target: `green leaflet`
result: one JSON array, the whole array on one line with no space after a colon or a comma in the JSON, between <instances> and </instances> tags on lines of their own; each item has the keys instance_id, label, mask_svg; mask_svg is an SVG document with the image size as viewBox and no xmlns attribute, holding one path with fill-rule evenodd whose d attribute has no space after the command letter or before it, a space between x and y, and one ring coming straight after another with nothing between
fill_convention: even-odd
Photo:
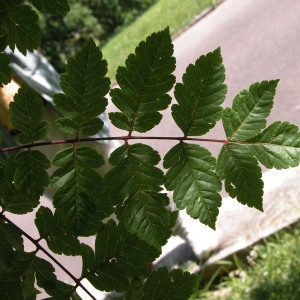
<instances>
[{"instance_id":1,"label":"green leaflet","mask_svg":"<svg viewBox=\"0 0 300 300\"><path fill-rule=\"evenodd\" d=\"M92 249L87 246L82 247L83 257L83 269L82 274L86 274L86 278L99 290L111 291L114 290L120 292L126 290L129 286L130 279L144 274L148 271L148 263L153 261L161 253L156 248L139 239L134 235L129 234L121 224L117 225L111 219L97 235L95 243L95 254L93 255Z\"/></svg>"},{"instance_id":2,"label":"green leaflet","mask_svg":"<svg viewBox=\"0 0 300 300\"><path fill-rule=\"evenodd\" d=\"M65 283L61 281L57 280L56 276L54 272L55 271L52 265L47 261L36 256L32 262L32 269L34 270L36 279L37 285L42 288L51 296L53 296L53 299L68 299L74 294L74 286Z\"/></svg>"},{"instance_id":3,"label":"green leaflet","mask_svg":"<svg viewBox=\"0 0 300 300\"><path fill-rule=\"evenodd\" d=\"M270 113L273 106L273 100L276 90L277 85L279 80L274 80L270 81L263 81L260 83L255 83L251 85L249 89L244 89L234 98L232 108L226 108L223 112L222 121L228 140L233 141L244 141L251 138L260 133L260 132L266 125L266 118Z\"/></svg>"},{"instance_id":4,"label":"green leaflet","mask_svg":"<svg viewBox=\"0 0 300 300\"><path fill-rule=\"evenodd\" d=\"M262 172L256 159L252 155L247 146L238 144L228 143L222 147L222 148L217 161L217 172L220 179L221 180L225 179L225 189L233 199L236 197L239 202L250 207L254 207L259 210L263 211L263 181L261 180Z\"/></svg>"},{"instance_id":5,"label":"green leaflet","mask_svg":"<svg viewBox=\"0 0 300 300\"><path fill-rule=\"evenodd\" d=\"M150 244L159 248L164 244L171 233L171 229L174 224L170 212L166 207L169 203L167 196L160 193L164 180L163 172L154 166L159 162L160 158L157 152L149 146L142 144L136 144L132 145L124 144L112 153L110 159L110 163L116 166L107 173L105 179L106 185L111 187L111 199L118 205L117 212L118 217L124 220L126 227L130 233L136 233L140 239L146 240Z\"/></svg>"},{"instance_id":6,"label":"green leaflet","mask_svg":"<svg viewBox=\"0 0 300 300\"><path fill-rule=\"evenodd\" d=\"M61 75L61 87L65 94L55 94L54 98L54 102L58 111L62 113L65 117L58 119L56 123L59 129L64 132L74 134L78 137L80 134L90 136L99 132L103 126L103 122L97 117L104 112L107 105L107 100L104 96L109 92L110 80L105 75L107 72L107 62L102 59L102 54L91 38L80 50L76 52L75 57L69 58L66 67L66 73Z\"/></svg>"},{"instance_id":7,"label":"green leaflet","mask_svg":"<svg viewBox=\"0 0 300 300\"><path fill-rule=\"evenodd\" d=\"M212 52L202 56L196 61L194 65L190 64L187 68L185 73L182 78L183 83L176 83L174 95L178 103L172 106L172 116L177 124L183 132L185 136L198 136L207 133L221 117L222 109L221 105L225 99L227 88L223 83L225 79L225 72L220 51L220 47Z\"/></svg>"},{"instance_id":8,"label":"green leaflet","mask_svg":"<svg viewBox=\"0 0 300 300\"><path fill-rule=\"evenodd\" d=\"M110 94L115 105L121 112L112 113L108 114L112 124L121 129L129 131L145 132L150 130L155 126L160 123L162 116L158 111L166 109L171 101L171 97L167 94L172 88L175 81L175 76L171 74L175 68L175 59L173 56L173 47L169 30L167 27L165 30L152 34L135 49L135 54L130 54L126 61L126 67L118 67L116 78L120 88L113 89Z\"/></svg>"},{"instance_id":9,"label":"green leaflet","mask_svg":"<svg viewBox=\"0 0 300 300\"><path fill-rule=\"evenodd\" d=\"M35 223L40 235L40 238L45 239L50 250L57 254L74 255L80 255L80 243L78 239L73 234L70 229L68 229L64 224L63 219L57 212L53 215L50 209L45 207L41 206L36 214Z\"/></svg>"},{"instance_id":10,"label":"green leaflet","mask_svg":"<svg viewBox=\"0 0 300 300\"><path fill-rule=\"evenodd\" d=\"M0 1L1 8L0 13L1 20L0 25L0 29L1 35L5 39L5 43L13 50L17 47L22 54L26 55L27 50L32 51L37 48L40 44L40 29L38 25L38 16L35 12L30 6L26 5L21 5L15 1Z\"/></svg>"},{"instance_id":11,"label":"green leaflet","mask_svg":"<svg viewBox=\"0 0 300 300\"><path fill-rule=\"evenodd\" d=\"M15 164L16 166L14 178L16 188L21 191L24 195L28 195L29 199L34 203L39 203L39 197L44 194L44 189L48 184L49 180L46 170L50 167L50 163L46 156L41 152L37 150L29 150L27 151L22 151L17 154L15 158Z\"/></svg>"},{"instance_id":12,"label":"green leaflet","mask_svg":"<svg viewBox=\"0 0 300 300\"><path fill-rule=\"evenodd\" d=\"M1 167L1 175L3 175L2 179L0 182L0 197L1 195L0 201L2 208L12 213L19 214L24 214L29 212L33 210L39 203L39 198L38 200L34 191L33 198L29 193L20 187L22 186L17 187L15 180L15 172L18 167L16 164L15 158L16 156L12 154L8 158L6 162ZM39 170L38 172L44 172L40 170ZM22 171L22 169L18 171Z\"/></svg>"},{"instance_id":13,"label":"green leaflet","mask_svg":"<svg viewBox=\"0 0 300 300\"><path fill-rule=\"evenodd\" d=\"M24 248L22 234L19 229L12 224L5 223L1 223L0 226L0 237L1 235L0 244L0 274L3 272L8 272L13 265L14 260L15 256L14 249L16 249L23 252Z\"/></svg>"},{"instance_id":14,"label":"green leaflet","mask_svg":"<svg viewBox=\"0 0 300 300\"><path fill-rule=\"evenodd\" d=\"M67 13L70 9L68 2L68 0L49 0L45 1L35 0L31 0L32 4L39 10L42 12L46 12L53 15L62 15Z\"/></svg>"},{"instance_id":15,"label":"green leaflet","mask_svg":"<svg viewBox=\"0 0 300 300\"><path fill-rule=\"evenodd\" d=\"M51 184L56 190L53 203L56 208L61 214L69 226L73 228L75 233L78 235L88 222L89 216L95 213L96 203L101 206L100 201L97 197L102 194L102 177L92 168L96 168L100 166L104 163L102 156L95 150L87 147L70 147L57 153L53 159L52 164L59 167L51 176ZM105 203L103 207L107 207Z\"/></svg>"},{"instance_id":16,"label":"green leaflet","mask_svg":"<svg viewBox=\"0 0 300 300\"><path fill-rule=\"evenodd\" d=\"M43 102L38 96L36 92L24 84L23 84L14 98L14 102L10 102L10 120L15 129L17 129L21 133L17 136L17 140L21 143L25 144L28 143L32 143L43 138L47 135L48 131L48 122L42 120L43 115L44 111Z\"/></svg>"},{"instance_id":17,"label":"green leaflet","mask_svg":"<svg viewBox=\"0 0 300 300\"><path fill-rule=\"evenodd\" d=\"M300 133L297 126L292 124L288 122L281 122L277 121L269 126L265 130L255 137L250 140L246 141L245 143L253 154L265 167L270 168L282 169L290 167L295 167L299 165L300 161Z\"/></svg>"},{"instance_id":18,"label":"green leaflet","mask_svg":"<svg viewBox=\"0 0 300 300\"><path fill-rule=\"evenodd\" d=\"M169 200L166 194L146 192L137 192L135 195L126 200L125 204L117 213L117 217L125 223L130 233L136 233L138 237L146 241L151 245L153 245L158 249L167 242L168 238L171 236L172 232L171 228L175 225L177 217L177 212L170 212L165 206Z\"/></svg>"},{"instance_id":19,"label":"green leaflet","mask_svg":"<svg viewBox=\"0 0 300 300\"><path fill-rule=\"evenodd\" d=\"M218 209L221 205L221 197L218 192L221 190L221 184L215 173L216 163L215 159L207 149L195 144L180 143L173 147L166 155L164 159L164 167L169 169L166 175L166 180L165 185L168 190L174 190L174 200L178 209L185 209L190 216L211 227L211 228L215 228L216 219L219 211Z\"/></svg>"},{"instance_id":20,"label":"green leaflet","mask_svg":"<svg viewBox=\"0 0 300 300\"><path fill-rule=\"evenodd\" d=\"M34 296L39 293L34 287L34 279L32 267L32 262L34 258L34 252L28 253L21 251L15 251L15 256L13 261L12 266L9 270L0 272L0 299L27 299L28 293L30 296Z\"/></svg>"},{"instance_id":21,"label":"green leaflet","mask_svg":"<svg viewBox=\"0 0 300 300\"><path fill-rule=\"evenodd\" d=\"M185 300L189 299L193 292L198 282L198 276L187 272L184 272L180 269L174 269L169 273L165 266L150 274L143 286L138 285L139 291L137 292L130 289L125 299L128 300L134 299L137 300L160 299ZM134 294L134 298L132 298L133 292Z\"/></svg>"},{"instance_id":22,"label":"green leaflet","mask_svg":"<svg viewBox=\"0 0 300 300\"><path fill-rule=\"evenodd\" d=\"M35 256L35 252L25 252L16 250L15 253L15 257L12 268L6 272L0 272L0 299L35 299L36 295L40 293L35 287L35 283L46 291L50 296L54 296L55 299L68 299L74 293L74 287L58 280L57 279L54 273L55 269L49 262L39 257Z\"/></svg>"},{"instance_id":23,"label":"green leaflet","mask_svg":"<svg viewBox=\"0 0 300 300\"><path fill-rule=\"evenodd\" d=\"M0 87L4 86L3 85L3 84L7 84L11 81L12 75L12 71L10 67L9 66L10 60L9 56L3 53L0 53Z\"/></svg>"}]
</instances>

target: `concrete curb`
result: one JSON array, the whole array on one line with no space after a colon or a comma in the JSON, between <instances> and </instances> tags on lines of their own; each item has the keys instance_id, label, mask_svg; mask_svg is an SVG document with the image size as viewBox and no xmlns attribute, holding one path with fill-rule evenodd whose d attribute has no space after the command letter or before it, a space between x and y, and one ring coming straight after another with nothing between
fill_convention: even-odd
<instances>
[{"instance_id":1,"label":"concrete curb","mask_svg":"<svg viewBox=\"0 0 300 300\"><path fill-rule=\"evenodd\" d=\"M252 245L260 240L297 221L300 217L300 186L298 182L300 175L300 167L283 170L271 170L264 173L262 177L264 184L264 212L242 205L234 199L228 197L223 199L223 203L218 217L215 231L188 216L184 211L180 211L180 215L183 227L187 233L187 240L174 236L169 241L163 248L162 254L156 262L155 268L164 265L171 269L175 266L179 266L190 260L205 260L205 266L210 265L235 253ZM197 265L190 272L200 272L201 266Z\"/></svg>"}]
</instances>

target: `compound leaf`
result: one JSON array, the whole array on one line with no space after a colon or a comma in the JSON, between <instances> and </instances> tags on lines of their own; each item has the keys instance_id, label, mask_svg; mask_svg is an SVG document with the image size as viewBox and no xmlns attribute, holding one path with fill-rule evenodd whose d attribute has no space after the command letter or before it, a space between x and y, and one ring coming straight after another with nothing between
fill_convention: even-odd
<instances>
[{"instance_id":1,"label":"compound leaf","mask_svg":"<svg viewBox=\"0 0 300 300\"><path fill-rule=\"evenodd\" d=\"M12 71L9 65L10 64L10 60L9 56L3 53L0 53L0 88L3 87L3 84L7 84L11 81L12 77Z\"/></svg>"},{"instance_id":2,"label":"compound leaf","mask_svg":"<svg viewBox=\"0 0 300 300\"><path fill-rule=\"evenodd\" d=\"M263 198L262 200L263 192L263 182L261 178L262 174L261 168L259 167L256 159L249 150L247 146L238 144L228 143L222 147L222 148L217 161L217 170L220 180L225 179L225 189L233 199L236 197L239 202L250 207L254 207L263 212Z\"/></svg>"},{"instance_id":3,"label":"compound leaf","mask_svg":"<svg viewBox=\"0 0 300 300\"><path fill-rule=\"evenodd\" d=\"M6 44L13 50L17 47L20 52L24 55L26 55L27 50L32 51L37 48L40 44L41 35L40 30L38 23L38 16L32 8L28 5L19 5L18 3L14 3L14 1L1 1L1 18L2 24L0 24L0 28L1 34L6 40Z\"/></svg>"},{"instance_id":4,"label":"compound leaf","mask_svg":"<svg viewBox=\"0 0 300 300\"><path fill-rule=\"evenodd\" d=\"M70 9L68 2L68 0L49 0L45 1L35 0L31 0L31 1L36 8L42 12L46 12L52 15L62 15L67 13Z\"/></svg>"},{"instance_id":5,"label":"compound leaf","mask_svg":"<svg viewBox=\"0 0 300 300\"><path fill-rule=\"evenodd\" d=\"M176 300L183 300L187 299L191 296L198 281L198 276L194 274L190 274L179 269L174 269L169 273L166 267L163 267L154 272L150 274L143 286L140 290L141 297L134 298L139 300L146 299L160 299L165 300L169 299Z\"/></svg>"},{"instance_id":6,"label":"compound leaf","mask_svg":"<svg viewBox=\"0 0 300 300\"><path fill-rule=\"evenodd\" d=\"M164 167L169 169L166 175L166 180L165 185L168 190L174 190L174 201L179 209L185 209L190 216L211 227L211 228L215 228L215 224L221 202L221 197L218 192L221 190L221 184L215 172L216 164L216 160L207 149L195 144L180 143L173 147L166 155L164 159Z\"/></svg>"},{"instance_id":7,"label":"compound leaf","mask_svg":"<svg viewBox=\"0 0 300 300\"><path fill-rule=\"evenodd\" d=\"M235 141L244 141L253 137L260 133L262 129L266 126L266 118L270 113L273 106L273 100L276 90L277 85L279 80L274 80L270 81L263 81L260 83L255 83L251 85L249 89L244 89L234 98L232 108L226 108L223 112L222 121L228 140Z\"/></svg>"},{"instance_id":8,"label":"compound leaf","mask_svg":"<svg viewBox=\"0 0 300 300\"><path fill-rule=\"evenodd\" d=\"M87 257L84 260L85 272L89 273L86 277L95 287L101 290L110 291L114 290L120 292L126 290L129 286L130 278L142 275L146 273L148 268L148 264L161 254L156 248L139 239L134 235L128 233L121 223L118 225L112 220L103 226L102 230L97 235L95 245L95 260ZM88 255L90 257L92 254L92 250L85 247L84 255Z\"/></svg>"},{"instance_id":9,"label":"compound leaf","mask_svg":"<svg viewBox=\"0 0 300 300\"><path fill-rule=\"evenodd\" d=\"M245 143L250 150L263 165L268 168L284 169L290 167L295 167L299 165L300 161L300 134L298 131L298 127L288 122L282 122L278 121L269 126L265 130L255 137Z\"/></svg>"},{"instance_id":10,"label":"compound leaf","mask_svg":"<svg viewBox=\"0 0 300 300\"><path fill-rule=\"evenodd\" d=\"M107 100L104 96L108 93L110 85L110 80L105 75L107 72L107 62L102 59L102 54L91 38L89 41L83 46L81 50L77 51L74 57L69 58L66 67L66 73L61 75L61 87L65 94L55 94L54 98L54 102L58 111L62 113L65 117L58 119L56 123L59 129L64 132L74 134L77 136L81 134L88 136L98 133L103 128L103 122L97 117L104 112L107 104Z\"/></svg>"},{"instance_id":11,"label":"compound leaf","mask_svg":"<svg viewBox=\"0 0 300 300\"><path fill-rule=\"evenodd\" d=\"M63 220L57 212L53 215L50 209L45 207L41 206L36 214L35 223L40 235L40 238L45 239L50 250L57 254L74 255L80 255L80 242L64 224Z\"/></svg>"},{"instance_id":12,"label":"compound leaf","mask_svg":"<svg viewBox=\"0 0 300 300\"><path fill-rule=\"evenodd\" d=\"M227 88L225 84L223 83L225 79L225 72L220 51L220 47L214 51L204 56L202 56L196 61L194 65L190 64L187 68L185 73L182 79L183 83L176 83L174 95L178 103L172 106L172 116L177 124L183 132L185 136L198 136L207 133L221 117L222 109L221 105L225 99Z\"/></svg>"},{"instance_id":13,"label":"compound leaf","mask_svg":"<svg viewBox=\"0 0 300 300\"><path fill-rule=\"evenodd\" d=\"M42 120L43 115L44 111L43 102L38 96L36 92L24 84L23 84L14 98L14 101L10 103L10 120L15 129L17 129L21 133L17 136L17 140L21 143L25 144L28 143L32 143L43 138L47 135L48 131L48 122Z\"/></svg>"},{"instance_id":14,"label":"compound leaf","mask_svg":"<svg viewBox=\"0 0 300 300\"><path fill-rule=\"evenodd\" d=\"M136 233L140 239L146 240L150 244L159 247L164 244L169 236L171 223L171 217L170 212L165 208L168 204L168 198L159 193L162 189L164 182L163 172L154 166L159 162L160 158L159 154L149 146L140 143L132 145L125 144L114 151L110 157L110 163L116 166L107 173L105 178L107 186L111 186L111 197L118 206L117 212L119 217L124 218L125 225L130 233Z\"/></svg>"},{"instance_id":15,"label":"compound leaf","mask_svg":"<svg viewBox=\"0 0 300 300\"><path fill-rule=\"evenodd\" d=\"M167 94L172 88L175 81L175 76L171 74L175 68L175 59L173 56L173 47L169 30L167 27L165 30L152 34L144 41L139 44L135 51L135 54L130 54L127 59L124 67L119 67L117 71L116 79L120 87L112 90L110 94L113 102L121 112L112 113L108 114L112 124L121 129L129 131L145 132L150 130L155 126L160 123L162 116L159 111L166 109L171 102L171 97Z\"/></svg>"}]
</instances>

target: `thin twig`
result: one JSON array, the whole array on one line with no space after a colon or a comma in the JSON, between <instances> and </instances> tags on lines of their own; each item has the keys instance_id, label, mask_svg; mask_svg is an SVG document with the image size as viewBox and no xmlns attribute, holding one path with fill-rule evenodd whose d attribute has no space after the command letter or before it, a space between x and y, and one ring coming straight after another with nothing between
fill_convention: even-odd
<instances>
[{"instance_id":1,"label":"thin twig","mask_svg":"<svg viewBox=\"0 0 300 300\"><path fill-rule=\"evenodd\" d=\"M87 289L86 287L82 285L81 281L82 280L77 278L67 269L53 256L42 246L40 245L38 241L34 239L28 234L19 227L13 222L9 219L8 219L3 213L0 217L1 218L8 223L9 223L13 225L19 229L25 237L29 240L35 245L37 249L43 252L54 262L74 281L76 283L75 288L79 286L80 287L89 295L92 299L97 300Z\"/></svg>"},{"instance_id":2,"label":"thin twig","mask_svg":"<svg viewBox=\"0 0 300 300\"><path fill-rule=\"evenodd\" d=\"M40 142L20 145L9 147L4 148L0 148L0 152L5 152L14 151L22 149L38 147L51 145L64 144L71 144L83 142L107 141L114 140L121 140L125 141L132 140L167 140L188 141L206 142L223 143L223 144L227 142L227 140L215 139L202 138L184 137L172 137L150 136L116 136L114 137L89 138L68 139L64 140L55 140L44 142Z\"/></svg>"}]
</instances>

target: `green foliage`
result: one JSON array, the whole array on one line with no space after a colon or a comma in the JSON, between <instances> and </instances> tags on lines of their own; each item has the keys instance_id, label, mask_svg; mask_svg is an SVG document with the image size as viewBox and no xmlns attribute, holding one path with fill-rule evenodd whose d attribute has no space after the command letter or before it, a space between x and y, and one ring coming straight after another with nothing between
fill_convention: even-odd
<instances>
[{"instance_id":1,"label":"green foliage","mask_svg":"<svg viewBox=\"0 0 300 300\"><path fill-rule=\"evenodd\" d=\"M221 105L226 97L225 70L219 48L199 58L195 63L188 66L181 83L175 83L175 61L170 33L167 28L151 35L137 46L135 53L129 55L124 66L118 68L117 74L118 88L110 90L110 80L106 77L107 64L92 38L67 61L66 72L60 77L63 93L54 95L55 106L62 116L55 123L58 130L71 135L70 140L41 142L48 135L48 124L43 119L43 103L32 90L23 84L11 105L11 121L19 133L17 137L20 146L3 150L9 152L8 159L0 159L0 230L2 238L0 242L0 297L4 299L34 299L41 289L54 299L81 299L76 293L76 287L81 287L93 298L80 282L85 278L98 290L123 292L125 299L189 299L198 280L198 276L177 270L168 271L165 267L151 273L149 266L160 254L162 247L170 237L178 215L178 210L185 209L190 216L214 229L221 201L220 191L223 183L229 195L246 205L263 211L263 185L260 163L267 167L280 169L300 165L300 134L297 126L286 122L276 122L267 126L266 118L270 114L278 80L258 82L240 92L234 99L232 107L224 109ZM184 135L175 139L179 142L162 158L166 174L158 167L161 162L160 154L146 143L134 143L134 132L144 133L158 125L163 117L160 111L167 109L171 102L170 92L173 88L177 104L172 105L172 116ZM97 116L105 111L108 102L106 95L109 91L113 102L120 111L109 114L113 125L128 132L126 136L117 137L125 142L109 156L110 170L103 174L100 169L106 159L97 150L81 144L83 135L86 141L96 141L90 137L102 131L103 123ZM4 16L1 24L2 42L12 48L16 46L23 51L36 47L35 41L29 39L21 46L6 23L12 12L23 1L12 1L0 10ZM203 140L200 135L208 133L221 118L227 140L210 140L224 144L217 159L207 149L199 145ZM7 212L25 215L35 209L35 222L39 237L35 239L26 233L26 228L17 227L9 218ZM51 253L80 256L83 261L81 275L78 279L55 260ZM67 2L57 0L42 4L38 1L32 1L38 9L54 14L65 13L68 9ZM40 205L40 197L49 185L54 189L53 202L50 209ZM58 143L70 143L69 147L59 151L52 157L46 157L41 146L53 147ZM57 263L74 282L72 286L57 279L52 263ZM0 77L4 84L9 80L8 61L3 53L0 57L0 64L5 65ZM29 239L37 248L31 252L24 251L23 238ZM95 243L90 247L80 240L81 236L95 236ZM176 208L171 212L169 198L164 188L172 192ZM139 139L158 138L166 140L175 138L139 136ZM39 257L41 250L48 256L48 261ZM24 10L29 11L31 6L22 5ZM53 169L47 171L52 164Z\"/></svg>"},{"instance_id":2,"label":"green foliage","mask_svg":"<svg viewBox=\"0 0 300 300\"><path fill-rule=\"evenodd\" d=\"M110 163L116 166L107 173L106 178L106 184L111 187L111 196L117 205L117 217L122 220L130 233L136 233L142 240L146 240L150 244L159 248L166 243L171 234L171 228L175 225L172 221L172 214L166 207L169 203L169 199L165 194L161 193L164 180L164 176L162 171L154 166L160 161L160 155L149 146L142 144L127 145L127 143L117 149L111 154Z\"/></svg>"},{"instance_id":3,"label":"green foliage","mask_svg":"<svg viewBox=\"0 0 300 300\"><path fill-rule=\"evenodd\" d=\"M92 37L97 45L103 45L114 33L119 31L124 26L132 22L144 11L158 0L115 0L111 1L103 0L69 0L69 7L66 0L58 0L46 1L32 0L33 4L42 12L40 20L40 24L42 33L42 49L44 54L48 57L50 61L56 68L60 72L64 71L64 62L66 58L74 55L76 50ZM68 12L70 6L70 12Z\"/></svg>"},{"instance_id":4,"label":"green foliage","mask_svg":"<svg viewBox=\"0 0 300 300\"><path fill-rule=\"evenodd\" d=\"M110 94L113 102L122 112L109 113L112 124L119 128L131 132L133 131L144 132L148 131L161 122L162 115L158 112L167 108L171 101L171 97L167 94L173 86L175 80L175 76L171 74L175 68L175 58L172 56L173 52L173 47L168 29L151 35L145 42L141 42L136 49L135 54L130 54L126 61L126 67L119 67L117 71L116 79L120 88L113 89Z\"/></svg>"},{"instance_id":5,"label":"green foliage","mask_svg":"<svg viewBox=\"0 0 300 300\"><path fill-rule=\"evenodd\" d=\"M3 50L6 48L1 45L7 45L13 50L17 47L19 51L25 55L27 50L31 51L35 49L39 46L41 37L39 28L38 23L38 16L30 6L20 4L21 1L16 0L12 1L1 0L0 3L1 10L0 11L0 15L1 19L0 24L0 34L1 40L0 44L1 46L0 49Z\"/></svg>"},{"instance_id":6,"label":"green foliage","mask_svg":"<svg viewBox=\"0 0 300 300\"><path fill-rule=\"evenodd\" d=\"M97 116L104 112L107 104L107 99L103 97L109 92L110 79L104 77L107 71L107 65L106 61L102 60L102 54L96 46L91 38L82 48L82 50L77 52L74 58L70 58L66 67L66 73L61 75L61 87L65 94L55 94L54 101L58 111L66 116L57 120L56 124L61 131L73 134L77 137L81 134L86 136L93 135L100 131L103 127L103 123Z\"/></svg>"},{"instance_id":7,"label":"green foliage","mask_svg":"<svg viewBox=\"0 0 300 300\"><path fill-rule=\"evenodd\" d=\"M225 99L227 88L223 83L225 79L225 70L222 64L222 59L219 47L213 52L199 58L194 65L190 64L182 78L183 83L176 83L174 94L178 104L172 105L172 116L177 124L183 132L185 136L199 136L208 132L222 116L222 107L220 106Z\"/></svg>"},{"instance_id":8,"label":"green foliage","mask_svg":"<svg viewBox=\"0 0 300 300\"><path fill-rule=\"evenodd\" d=\"M166 180L165 185L168 190L174 190L174 201L179 209L185 209L190 216L211 227L214 228L218 214L218 209L221 205L221 197L218 192L221 190L221 183L218 179L215 172L216 164L216 160L207 149L195 144L180 143L173 147L166 155L164 159L164 167L170 170L166 174Z\"/></svg>"},{"instance_id":9,"label":"green foliage","mask_svg":"<svg viewBox=\"0 0 300 300\"><path fill-rule=\"evenodd\" d=\"M25 144L28 143L32 143L43 138L47 135L48 127L48 123L42 120L43 116L43 102L34 91L25 85L24 85L17 91L19 92L15 95L14 102L11 102L10 107L10 120L13 125L20 133L17 137L17 140L21 143ZM19 116L22 115L22 118Z\"/></svg>"}]
</instances>

